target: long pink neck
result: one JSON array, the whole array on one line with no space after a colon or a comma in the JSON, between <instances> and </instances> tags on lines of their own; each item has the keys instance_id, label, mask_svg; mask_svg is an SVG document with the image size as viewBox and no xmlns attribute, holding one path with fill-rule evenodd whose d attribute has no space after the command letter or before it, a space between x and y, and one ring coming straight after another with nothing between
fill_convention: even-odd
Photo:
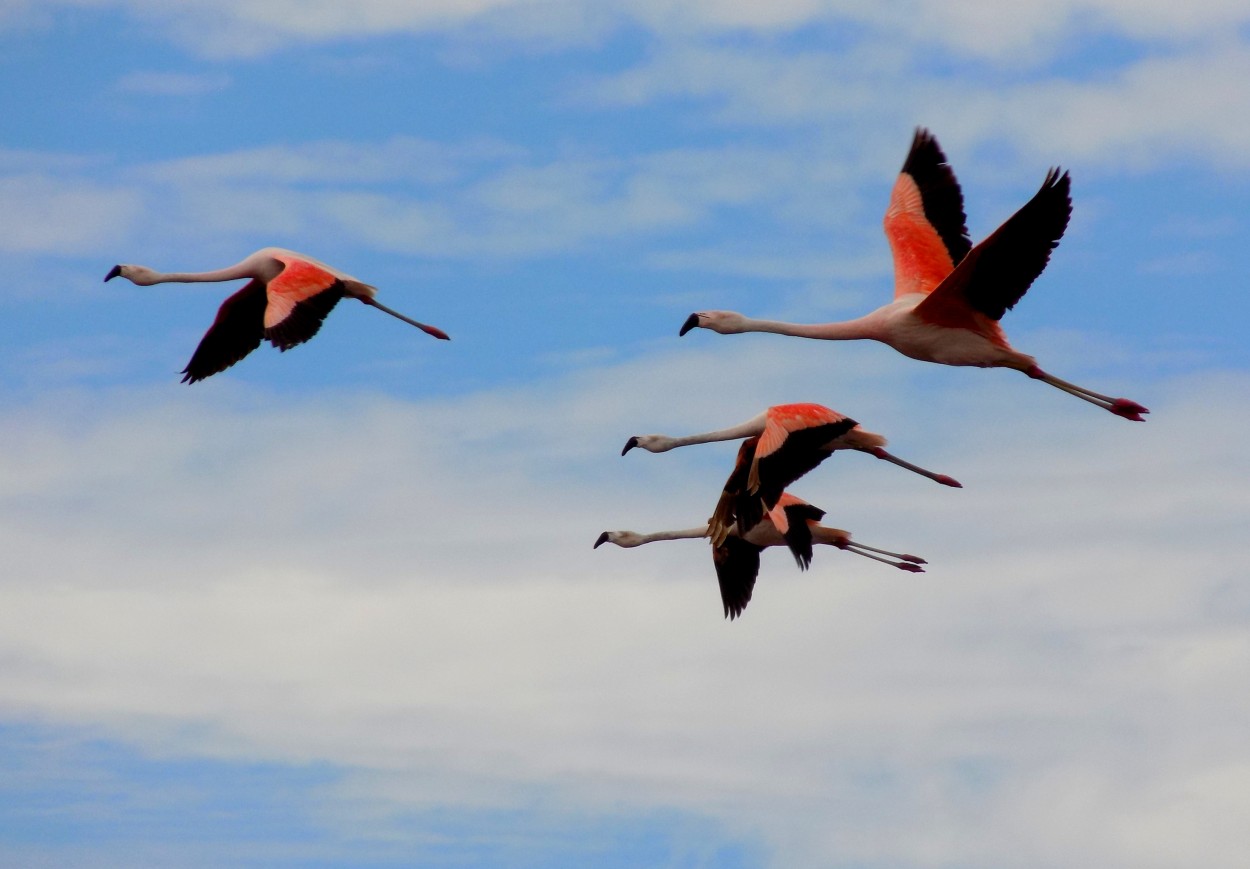
<instances>
[{"instance_id":1,"label":"long pink neck","mask_svg":"<svg viewBox=\"0 0 1250 869\"><path fill-rule=\"evenodd\" d=\"M777 321L745 318L743 331L765 332L797 337L826 340L848 340L877 338L876 332L871 321L866 316L853 320L821 324L799 324Z\"/></svg>"}]
</instances>

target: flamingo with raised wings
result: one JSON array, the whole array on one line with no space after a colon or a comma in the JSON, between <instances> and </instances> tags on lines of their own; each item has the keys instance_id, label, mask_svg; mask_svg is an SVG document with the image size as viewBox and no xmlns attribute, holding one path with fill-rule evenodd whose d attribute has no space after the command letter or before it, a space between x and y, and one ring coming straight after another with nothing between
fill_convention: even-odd
<instances>
[{"instance_id":1,"label":"flamingo with raised wings","mask_svg":"<svg viewBox=\"0 0 1250 869\"><path fill-rule=\"evenodd\" d=\"M788 530L783 534L766 514L741 535L735 527L713 548L713 558L725 616L731 620L740 616L751 599L760 564L760 553L768 547L787 546L802 571L810 567L814 544L827 544L911 572L922 572L925 560L916 556L888 551L852 541L850 532L820 524L824 511L786 492L780 496L778 507L788 518ZM630 548L661 540L696 539L710 536L709 524L695 528L642 534L630 531L604 531L596 541L593 548L609 542L621 547Z\"/></svg>"},{"instance_id":2,"label":"flamingo with raised wings","mask_svg":"<svg viewBox=\"0 0 1250 869\"><path fill-rule=\"evenodd\" d=\"M418 322L376 301L377 289L311 257L272 246L258 251L233 266L215 271L196 273L162 273L142 265L120 264L113 267L104 280L121 277L141 286L173 282L220 282L248 278L250 283L226 299L183 372L183 383L193 383L229 368L254 351L264 339L283 352L312 338L340 299L350 296L414 326L439 339L449 340L449 336L434 326Z\"/></svg>"},{"instance_id":3,"label":"flamingo with raised wings","mask_svg":"<svg viewBox=\"0 0 1250 869\"><path fill-rule=\"evenodd\" d=\"M750 318L732 311L693 312L681 327L681 336L698 327L721 333L763 332L825 340L869 339L888 344L908 357L946 365L1013 368L1129 420L1142 421L1147 408L1126 398L1114 398L1064 381L1042 370L1033 357L1012 349L998 321L1019 301L1044 268L1067 227L1071 212L1069 173L1052 168L1036 195L982 242L972 247L966 228L961 189L935 138L926 130L919 128L893 190L883 223L894 259L895 289L893 302L855 320L822 324L799 324Z\"/></svg>"}]
</instances>

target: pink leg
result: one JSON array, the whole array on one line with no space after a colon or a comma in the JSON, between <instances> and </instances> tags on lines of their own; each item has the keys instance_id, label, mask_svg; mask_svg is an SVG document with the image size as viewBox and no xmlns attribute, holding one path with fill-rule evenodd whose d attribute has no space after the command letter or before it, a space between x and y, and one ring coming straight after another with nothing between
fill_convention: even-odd
<instances>
[{"instance_id":1,"label":"pink leg","mask_svg":"<svg viewBox=\"0 0 1250 869\"><path fill-rule=\"evenodd\" d=\"M1142 414L1150 413L1147 408L1126 398L1114 398L1100 394L1060 379L1041 370L1037 365L1023 370L1031 378L1041 380L1061 390L1094 404L1119 416L1136 421L1144 421Z\"/></svg>"},{"instance_id":2,"label":"pink leg","mask_svg":"<svg viewBox=\"0 0 1250 869\"><path fill-rule=\"evenodd\" d=\"M848 540L842 543L836 544L840 549L887 564L902 570L915 573L924 572L922 565L927 563L924 559L910 555L896 553L856 543Z\"/></svg>"},{"instance_id":3,"label":"pink leg","mask_svg":"<svg viewBox=\"0 0 1250 869\"><path fill-rule=\"evenodd\" d=\"M962 484L948 475L935 473L908 462L897 457L880 447L873 447L860 450L870 454L879 459L885 460L911 471L920 474L944 485L958 488L962 488Z\"/></svg>"}]
</instances>

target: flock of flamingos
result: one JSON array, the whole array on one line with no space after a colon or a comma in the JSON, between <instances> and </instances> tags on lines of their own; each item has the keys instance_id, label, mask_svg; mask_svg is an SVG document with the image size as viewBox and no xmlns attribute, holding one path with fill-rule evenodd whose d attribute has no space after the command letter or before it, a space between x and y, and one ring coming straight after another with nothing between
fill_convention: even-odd
<instances>
[{"instance_id":1,"label":"flock of flamingos","mask_svg":"<svg viewBox=\"0 0 1250 869\"><path fill-rule=\"evenodd\" d=\"M859 319L810 325L755 319L725 310L692 313L680 329L681 336L698 327L720 333L763 332L826 340L868 339L883 342L910 358L947 365L1013 368L1126 419L1142 421L1148 409L1131 400L1106 396L1043 372L1034 358L1011 348L999 322L1042 272L1066 228L1071 214L1070 176L1051 168L1038 192L985 240L973 246L967 231L961 189L935 138L919 128L891 194L883 225L894 257L894 300ZM819 404L774 405L746 422L725 429L681 437L654 434L629 437L621 455L636 447L656 453L691 444L743 439L737 459L708 523L696 528L647 534L607 530L594 543L633 547L658 540L710 538L726 618L737 618L750 601L763 548L786 545L802 570L810 565L814 544L828 544L911 572L921 572L924 559L855 543L848 532L819 523L825 512L784 490L837 450L858 450L955 488L959 482L905 461L885 451L886 438L861 428L856 421ZM308 256L277 248L265 248L228 268L204 273L163 273L138 265L116 265L104 280L121 276L140 286L171 282L213 282L250 279L244 287L226 299L183 372L183 382L194 383L233 366L266 340L283 352L312 338L337 302L347 295L392 315L443 341L449 338L442 330L407 317L375 301L377 289Z\"/></svg>"}]
</instances>

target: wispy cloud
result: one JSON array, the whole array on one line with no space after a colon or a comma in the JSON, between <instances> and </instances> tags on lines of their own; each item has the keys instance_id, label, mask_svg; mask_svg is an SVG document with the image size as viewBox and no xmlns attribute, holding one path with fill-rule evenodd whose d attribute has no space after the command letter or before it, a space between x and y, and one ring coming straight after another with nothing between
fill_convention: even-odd
<instances>
[{"instance_id":1,"label":"wispy cloud","mask_svg":"<svg viewBox=\"0 0 1250 869\"><path fill-rule=\"evenodd\" d=\"M916 67L906 54L867 45L841 52L790 51L767 46L744 47L680 45L663 50L634 68L577 86L574 98L607 106L638 105L671 98L701 102L708 118L718 123L765 128L786 125L816 128L836 135L850 126L859 142L874 144L919 119L939 129L945 141L967 147L1004 141L1029 158L1066 154L1069 159L1139 170L1154 170L1185 158L1244 168L1250 148L1250 121L1227 106L1250 101L1250 44L1229 41L1212 48L1138 59L1093 77L1044 70L1022 79L986 83L980 70L937 73Z\"/></svg>"},{"instance_id":2,"label":"wispy cloud","mask_svg":"<svg viewBox=\"0 0 1250 869\"><path fill-rule=\"evenodd\" d=\"M861 456L837 459L801 487L863 541L912 550L931 559L931 573L915 578L830 550L807 575L774 552L744 620L722 621L706 545L693 540L630 551L589 548L605 527L684 527L703 519L733 453L732 444L654 456L616 453L629 433L699 429L738 421L778 394L818 399L840 391L827 381L813 395L807 349L777 357L765 343L728 344L596 369L553 382L417 404L367 397L289 401L245 392L112 394L108 403L61 394L5 415L0 532L8 566L0 611L0 697L13 714L87 726L166 753L340 764L360 771L354 787L392 802L500 808L526 803L535 786L580 809L671 807L762 832L782 865L1071 863L1093 853L1103 866L1141 866L1148 844L1225 867L1247 806L1229 771L1250 764L1242 739L1250 707L1233 701L1250 670L1236 566L1250 554L1232 531L1250 518L1250 502L1226 485L1250 410L1227 396L1247 394L1241 379L1119 384L1156 408L1150 423L1131 426L1009 372L954 371L924 392L906 387L911 363L849 353L837 374L858 386L833 403L894 438L897 452L959 475L968 488L955 493ZM740 387L732 400L694 384L722 383L731 370ZM1198 417L1205 437L1174 449ZM655 406L657 384L684 399ZM923 437L906 419L927 416Z\"/></svg>"},{"instance_id":3,"label":"wispy cloud","mask_svg":"<svg viewBox=\"0 0 1250 869\"><path fill-rule=\"evenodd\" d=\"M35 171L0 177L0 250L11 253L32 254L102 252L122 241L141 216L142 198L132 189L82 180L68 181Z\"/></svg>"},{"instance_id":4,"label":"wispy cloud","mask_svg":"<svg viewBox=\"0 0 1250 869\"><path fill-rule=\"evenodd\" d=\"M1015 140L1024 150L1036 153L1043 150L1071 155L1068 159L1107 163L1133 170L1149 170L1172 165L1177 159L1196 158L1221 166L1245 169L1250 151L1250 120L1241 113L1227 111L1229 105L1250 101L1250 44L1240 43L1178 56L1149 58L1130 65L1106 81L1085 82L1056 80L1039 82L999 94L967 95L968 112L962 120L975 127L979 137L994 135L993 129ZM1039 126L1036 118L1045 117L1049 122Z\"/></svg>"},{"instance_id":5,"label":"wispy cloud","mask_svg":"<svg viewBox=\"0 0 1250 869\"><path fill-rule=\"evenodd\" d=\"M13 226L4 245L24 252L97 253L106 246L118 252L141 238L144 248L201 245L206 238L221 246L258 238L299 248L344 238L369 248L439 258L534 257L575 250L610 240L654 238L668 232L701 228L724 213L748 209L782 222L809 223L824 213L822 197L837 198L837 186L851 183L846 169L816 154L797 165L786 152L737 146L670 150L632 156L573 154L543 157L499 143L444 144L404 137L373 143L331 141L206 155L99 170L98 161L80 160L88 171L0 176L0 199L12 204Z\"/></svg>"},{"instance_id":6,"label":"wispy cloud","mask_svg":"<svg viewBox=\"0 0 1250 869\"><path fill-rule=\"evenodd\" d=\"M1243 4L1233 0L1205 0L1186 5L1185 10L1121 0L1030 0L1007 7L973 0L926 0L886 6L868 6L836 0L779 0L766 4L732 0L606 0L433 0L416 5L395 0L364 0L348 8L325 3L294 6L285 0L167 2L163 0L58 0L53 4L21 4L10 10L9 27L48 11L49 5L67 15L80 8L117 8L163 31L198 54L245 57L305 44L399 34L475 34L554 46L583 42L615 27L633 24L670 39L699 39L737 33L768 35L822 27L854 28L870 33L893 33L917 47L937 45L957 56L985 58L1014 65L1024 58L1046 58L1062 52L1074 32L1089 32L1145 42L1183 44L1221 38L1250 20Z\"/></svg>"},{"instance_id":7,"label":"wispy cloud","mask_svg":"<svg viewBox=\"0 0 1250 869\"><path fill-rule=\"evenodd\" d=\"M0 30L30 29L29 90L46 95L19 130L0 158L0 239L14 339L5 345L0 413L0 728L67 745L56 762L0 769L0 802L35 790L70 826L86 814L99 821L213 790L176 766L276 767L285 782L317 791L296 805L303 862L326 862L361 840L445 847L449 825L469 843L453 855L528 854L523 822L629 816L692 819L697 839L747 841L776 866L1230 866L1246 852L1250 652L1244 442L1250 407L1233 299L1249 134L1234 106L1249 99L1245 2L1207 0L1166 10L1122 0L872 4L824 0L465 0L293 3L286 0L49 0L0 10ZM1017 344L1061 376L1151 405L1150 422L1131 425L1015 373L923 366L879 346L674 332L689 310L716 306L810 322L864 312L888 297L890 259L879 221L915 125L932 126L964 181L973 236L982 237L1027 198L1050 163L1074 164L1078 207L1059 254L1007 326ZM601 530L683 528L706 520L735 445L619 456L629 434L702 431L744 420L772 402L824 401L888 436L895 453L963 480L955 492L862 455L837 457L795 488L863 542L924 555L931 570L916 577L829 549L801 574L784 552L769 552L747 616L724 622L706 543L590 549ZM189 389L175 375L225 293L221 286L141 288L99 278L118 259L177 269L216 268L265 243L305 249L379 284L388 302L453 332L448 346L345 303L312 343L288 355L264 348L229 373ZM266 859L239 835L178 850L164 818L154 836L110 828L106 843L0 838L0 862L209 865ZM119 811L108 759L82 745L106 745L152 776ZM104 46L122 66L64 65L67 48ZM230 811L248 812L247 785L224 786ZM276 94L299 122L268 126Z\"/></svg>"}]
</instances>

